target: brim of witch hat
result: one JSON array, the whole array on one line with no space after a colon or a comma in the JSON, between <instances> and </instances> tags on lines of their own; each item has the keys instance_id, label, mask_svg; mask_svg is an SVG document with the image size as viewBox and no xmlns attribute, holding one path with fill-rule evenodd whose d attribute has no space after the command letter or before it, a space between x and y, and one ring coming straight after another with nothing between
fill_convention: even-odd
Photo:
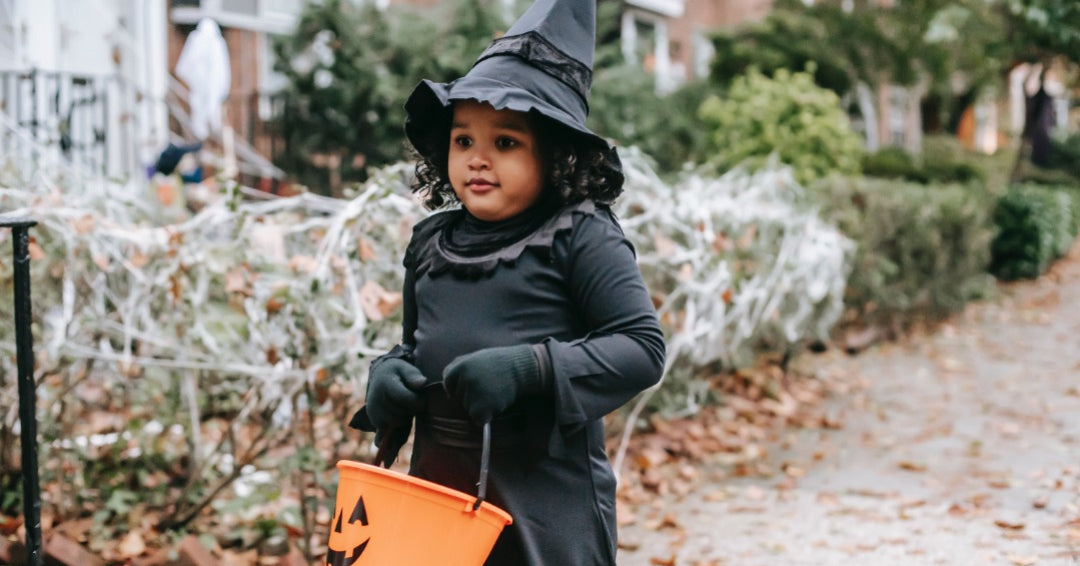
<instances>
[{"instance_id":1,"label":"brim of witch hat","mask_svg":"<svg viewBox=\"0 0 1080 566\"><path fill-rule=\"evenodd\" d=\"M405 128L409 141L422 156L430 159L439 147L449 143L448 139L437 134L445 134L449 126L451 107L454 101L472 100L488 104L498 110L506 109L526 113L535 112L566 127L579 136L584 143L596 147L608 155L608 159L618 168L618 158L612 146L604 139L585 126L589 106L580 92L587 91L588 85L569 86L577 81L575 76L558 78L517 56L492 56L479 61L466 76L446 84L424 80L413 90L405 105L407 116Z\"/></svg>"}]
</instances>

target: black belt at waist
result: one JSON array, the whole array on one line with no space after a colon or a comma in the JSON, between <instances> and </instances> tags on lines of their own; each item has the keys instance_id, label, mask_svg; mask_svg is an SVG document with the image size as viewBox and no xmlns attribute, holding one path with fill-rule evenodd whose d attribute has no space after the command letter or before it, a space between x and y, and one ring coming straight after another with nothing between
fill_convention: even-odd
<instances>
[{"instance_id":1,"label":"black belt at waist","mask_svg":"<svg viewBox=\"0 0 1080 566\"><path fill-rule=\"evenodd\" d=\"M425 414L417 416L416 426L418 435L426 436L436 443L457 448L479 450L482 446L482 426L466 419ZM526 419L522 412L498 417L491 422L491 443L493 448L504 448L524 444L527 439Z\"/></svg>"}]
</instances>

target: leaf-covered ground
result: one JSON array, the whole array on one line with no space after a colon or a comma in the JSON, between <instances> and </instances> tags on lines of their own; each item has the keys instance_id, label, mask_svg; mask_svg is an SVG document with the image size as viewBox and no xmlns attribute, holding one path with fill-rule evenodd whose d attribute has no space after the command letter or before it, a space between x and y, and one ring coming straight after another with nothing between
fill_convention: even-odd
<instances>
[{"instance_id":1,"label":"leaf-covered ground","mask_svg":"<svg viewBox=\"0 0 1080 566\"><path fill-rule=\"evenodd\" d=\"M840 352L802 356L797 364L826 384L859 384L850 395L831 395L816 418L776 434L762 430L754 464L714 456L665 458L652 474L653 480L625 485L620 510L620 566L693 565L922 565L927 564L1080 565L1080 244L1043 279L1002 287L1000 296L972 307L930 333L913 335L898 343L881 345L852 358ZM649 460L638 454L636 461L647 466Z\"/></svg>"}]
</instances>

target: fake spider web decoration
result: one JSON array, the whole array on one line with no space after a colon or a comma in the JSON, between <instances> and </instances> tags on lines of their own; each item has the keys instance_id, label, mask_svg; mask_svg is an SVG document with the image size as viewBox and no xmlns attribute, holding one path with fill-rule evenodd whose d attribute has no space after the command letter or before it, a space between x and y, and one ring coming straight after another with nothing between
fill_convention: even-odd
<instances>
[{"instance_id":1,"label":"fake spider web decoration","mask_svg":"<svg viewBox=\"0 0 1080 566\"><path fill-rule=\"evenodd\" d=\"M401 259L414 223L427 214L407 192L412 167L402 164L379 171L348 201L312 196L246 201L239 186L226 187L220 200L191 215L183 208L181 188L162 183L114 182L62 164L48 149L20 138L23 156L0 167L0 210L35 218L32 271L39 375L66 376L38 389L43 407L58 404L71 384L93 381L106 390L123 390L136 377L184 400L187 414L171 417L171 424L184 420L199 458L224 460L198 438L204 398L226 396L236 399L233 418L287 428L297 410L326 411L290 401L305 387L334 381L351 392L353 406L360 407L369 359L386 351L400 339ZM756 174L736 171L719 178L687 173L670 185L659 178L636 149L621 152L628 184L614 210L637 251L640 266L664 327L668 350L665 372L719 361L729 366L747 362L763 343L776 347L825 335L838 318L854 244L817 217L787 169L777 166ZM4 371L13 376L14 338L10 325L0 332ZM11 265L6 255L0 262L5 294L0 314L10 319ZM695 411L706 392L689 377L682 410ZM0 388L8 424L17 420L14 382ZM631 424L645 405L648 394L632 409Z\"/></svg>"}]
</instances>

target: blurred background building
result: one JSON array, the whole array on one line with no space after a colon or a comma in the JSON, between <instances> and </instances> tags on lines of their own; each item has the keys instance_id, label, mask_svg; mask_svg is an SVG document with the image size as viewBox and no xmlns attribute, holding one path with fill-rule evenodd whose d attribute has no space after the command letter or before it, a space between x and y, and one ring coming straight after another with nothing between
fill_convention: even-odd
<instances>
[{"instance_id":1,"label":"blurred background building","mask_svg":"<svg viewBox=\"0 0 1080 566\"><path fill-rule=\"evenodd\" d=\"M189 88L173 73L188 35L204 17L217 21L228 48L231 78L224 119L234 133L239 162L249 173L273 175L274 136L265 126L276 111L273 94L282 87L281 78L273 72L272 35L290 33L306 0L0 0L0 108L13 125L76 161L118 177L144 171L166 144L191 141ZM765 16L772 0L626 0L620 21L624 55L657 76L658 89L667 91L690 78L706 75L711 54L708 31ZM440 0L373 0L381 6L397 3L432 6ZM523 3L519 0L492 0L501 3L510 15Z\"/></svg>"},{"instance_id":2,"label":"blurred background building","mask_svg":"<svg viewBox=\"0 0 1080 566\"><path fill-rule=\"evenodd\" d=\"M189 85L176 76L175 69L186 41L201 20L208 18L219 24L227 49L231 74L223 118L228 133L214 132L209 146L228 149L240 172L252 179L280 179L283 173L272 164L282 141L268 126L284 106L278 94L285 80L274 72L273 36L290 33L308 0L0 0L0 113L11 127L48 145L72 160L115 176L142 174L166 145L193 142ZM774 0L601 0L619 3L619 41L623 57L654 76L658 93L670 92L688 81L708 76L714 50L710 33L766 17ZM859 94L862 117L855 117L870 150L891 145L917 150L921 141L922 124L919 93L900 87L887 87ZM1005 104L984 100L972 107L963 133L970 147L993 153L1003 133L1017 135L1022 126L1026 69L1016 71L1004 94ZM383 8L393 4L433 6L442 0L368 0ZM505 9L508 19L523 8L527 0L489 0ZM1060 99L1059 120L1068 120L1068 103ZM887 10L893 0L879 0L877 6Z\"/></svg>"}]
</instances>

